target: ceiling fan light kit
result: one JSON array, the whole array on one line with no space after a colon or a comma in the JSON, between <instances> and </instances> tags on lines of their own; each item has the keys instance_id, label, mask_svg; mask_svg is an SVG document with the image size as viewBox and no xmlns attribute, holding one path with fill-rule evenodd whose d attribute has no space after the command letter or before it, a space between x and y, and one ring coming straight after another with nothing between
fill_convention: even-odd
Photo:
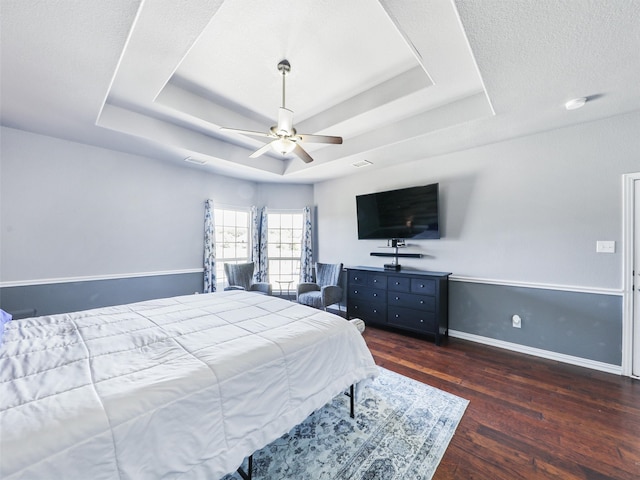
<instances>
[{"instance_id":1,"label":"ceiling fan light kit","mask_svg":"<svg viewBox=\"0 0 640 480\"><path fill-rule=\"evenodd\" d=\"M274 149L283 155L289 154L295 149L296 143L286 138L280 138L272 143Z\"/></svg>"},{"instance_id":2,"label":"ceiling fan light kit","mask_svg":"<svg viewBox=\"0 0 640 480\"><path fill-rule=\"evenodd\" d=\"M314 143L342 144L342 137L334 136L303 134L298 134L296 130L293 126L293 111L285 107L285 98L286 91L285 78L291 69L290 63L285 59L278 63L277 69L282 73L282 106L279 108L277 125L270 127L269 132L257 132L232 128L221 127L221 130L255 136L271 138L273 140L251 154L249 158L256 158L271 149L283 155L286 155L292 152L306 163L312 162L313 158L304 150L300 144L305 142Z\"/></svg>"}]
</instances>

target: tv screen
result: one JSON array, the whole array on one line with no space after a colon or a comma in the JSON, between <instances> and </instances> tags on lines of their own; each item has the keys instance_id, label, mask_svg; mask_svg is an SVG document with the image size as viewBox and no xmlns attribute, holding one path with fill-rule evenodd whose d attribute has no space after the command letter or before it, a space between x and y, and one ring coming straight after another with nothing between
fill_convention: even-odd
<instances>
[{"instance_id":1,"label":"tv screen","mask_svg":"<svg viewBox=\"0 0 640 480\"><path fill-rule=\"evenodd\" d=\"M414 187L356 196L358 239L440 239L438 207L438 183L424 186Z\"/></svg>"}]
</instances>

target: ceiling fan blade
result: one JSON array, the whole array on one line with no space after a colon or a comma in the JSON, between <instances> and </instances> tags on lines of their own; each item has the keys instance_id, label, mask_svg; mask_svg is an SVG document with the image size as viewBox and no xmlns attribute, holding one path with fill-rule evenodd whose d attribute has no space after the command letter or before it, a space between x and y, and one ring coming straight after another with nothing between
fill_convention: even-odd
<instances>
[{"instance_id":1,"label":"ceiling fan blade","mask_svg":"<svg viewBox=\"0 0 640 480\"><path fill-rule=\"evenodd\" d=\"M273 135L270 133L245 130L224 127L220 127L220 130L249 135L262 137L266 137L273 138Z\"/></svg>"},{"instance_id":2,"label":"ceiling fan blade","mask_svg":"<svg viewBox=\"0 0 640 480\"><path fill-rule=\"evenodd\" d=\"M270 150L272 147L273 142L268 142L270 143L267 143L263 146L250 155L250 158L256 158Z\"/></svg>"},{"instance_id":3,"label":"ceiling fan blade","mask_svg":"<svg viewBox=\"0 0 640 480\"><path fill-rule=\"evenodd\" d=\"M293 151L293 153L294 153L306 163L309 163L313 161L313 159L300 145L296 143L296 145Z\"/></svg>"},{"instance_id":4,"label":"ceiling fan blade","mask_svg":"<svg viewBox=\"0 0 640 480\"><path fill-rule=\"evenodd\" d=\"M303 134L296 134L300 138L302 142L315 143L340 144L344 143L342 137L334 136L317 135Z\"/></svg>"},{"instance_id":5,"label":"ceiling fan blade","mask_svg":"<svg viewBox=\"0 0 640 480\"><path fill-rule=\"evenodd\" d=\"M293 130L293 111L290 110L283 107L279 107L278 117L277 132L282 135L288 136L292 134Z\"/></svg>"}]
</instances>

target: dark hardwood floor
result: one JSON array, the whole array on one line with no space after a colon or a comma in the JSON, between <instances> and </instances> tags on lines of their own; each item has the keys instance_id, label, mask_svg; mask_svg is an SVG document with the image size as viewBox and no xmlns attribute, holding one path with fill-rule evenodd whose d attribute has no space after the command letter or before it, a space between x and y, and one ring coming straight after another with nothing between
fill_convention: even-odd
<instances>
[{"instance_id":1,"label":"dark hardwood floor","mask_svg":"<svg viewBox=\"0 0 640 480\"><path fill-rule=\"evenodd\" d=\"M367 326L364 337L377 363L383 367L467 399L470 403L434 476L435 480L456 479L508 480L521 479L635 479L640 479L640 381L451 338L439 348L429 341Z\"/></svg>"}]
</instances>

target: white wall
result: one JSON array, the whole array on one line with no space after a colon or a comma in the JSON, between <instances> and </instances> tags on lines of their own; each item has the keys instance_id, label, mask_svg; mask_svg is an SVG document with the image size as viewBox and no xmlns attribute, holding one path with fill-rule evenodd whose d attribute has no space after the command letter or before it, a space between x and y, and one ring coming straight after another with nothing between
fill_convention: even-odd
<instances>
[{"instance_id":1,"label":"white wall","mask_svg":"<svg viewBox=\"0 0 640 480\"><path fill-rule=\"evenodd\" d=\"M280 211L293 210L299 210L306 206L313 206L313 185L302 185L271 183L263 183L258 185L258 204L268 206L269 211L280 210Z\"/></svg>"},{"instance_id":2,"label":"white wall","mask_svg":"<svg viewBox=\"0 0 640 480\"><path fill-rule=\"evenodd\" d=\"M3 127L1 131L0 170L0 282L32 281L76 277L130 274L202 268L204 200L211 197L217 202L235 206L264 205L277 208L300 208L313 203L313 187L306 185L264 185L211 174L202 169L175 165L149 158L89 146Z\"/></svg>"},{"instance_id":3,"label":"white wall","mask_svg":"<svg viewBox=\"0 0 640 480\"><path fill-rule=\"evenodd\" d=\"M356 175L317 184L314 189L308 185L260 184L209 174L202 169L187 168L147 158L74 143L3 127L0 155L0 281L5 282L201 268L203 200L211 196L216 202L237 205L266 205L271 209L291 209L313 204L317 205L317 259L329 262L340 261L348 265L382 265L386 259L368 256L383 242L357 240L355 205L356 194L437 182L441 184L443 239L415 242L419 247L409 249L426 255L421 259L403 259L403 265L421 269L452 271L455 275L510 281L614 289L621 288L621 174L640 171L640 114L638 112L379 170L362 169ZM596 254L596 240L616 240L616 254Z\"/></svg>"},{"instance_id":4,"label":"white wall","mask_svg":"<svg viewBox=\"0 0 640 480\"><path fill-rule=\"evenodd\" d=\"M442 239L410 242L418 246L405 250L425 254L423 259L402 259L401 265L426 270L452 272L456 275L492 280L613 289L621 289L622 261L621 174L640 170L640 111L599 121L561 129L379 170L360 170L357 175L316 184L314 201L318 206L318 260L328 262L342 262L348 265L381 266L389 260L382 257L370 257L369 252L376 251L383 241L357 240L355 195L431 183L440 182ZM616 240L616 254L598 254L595 250L597 240Z\"/></svg>"}]
</instances>

